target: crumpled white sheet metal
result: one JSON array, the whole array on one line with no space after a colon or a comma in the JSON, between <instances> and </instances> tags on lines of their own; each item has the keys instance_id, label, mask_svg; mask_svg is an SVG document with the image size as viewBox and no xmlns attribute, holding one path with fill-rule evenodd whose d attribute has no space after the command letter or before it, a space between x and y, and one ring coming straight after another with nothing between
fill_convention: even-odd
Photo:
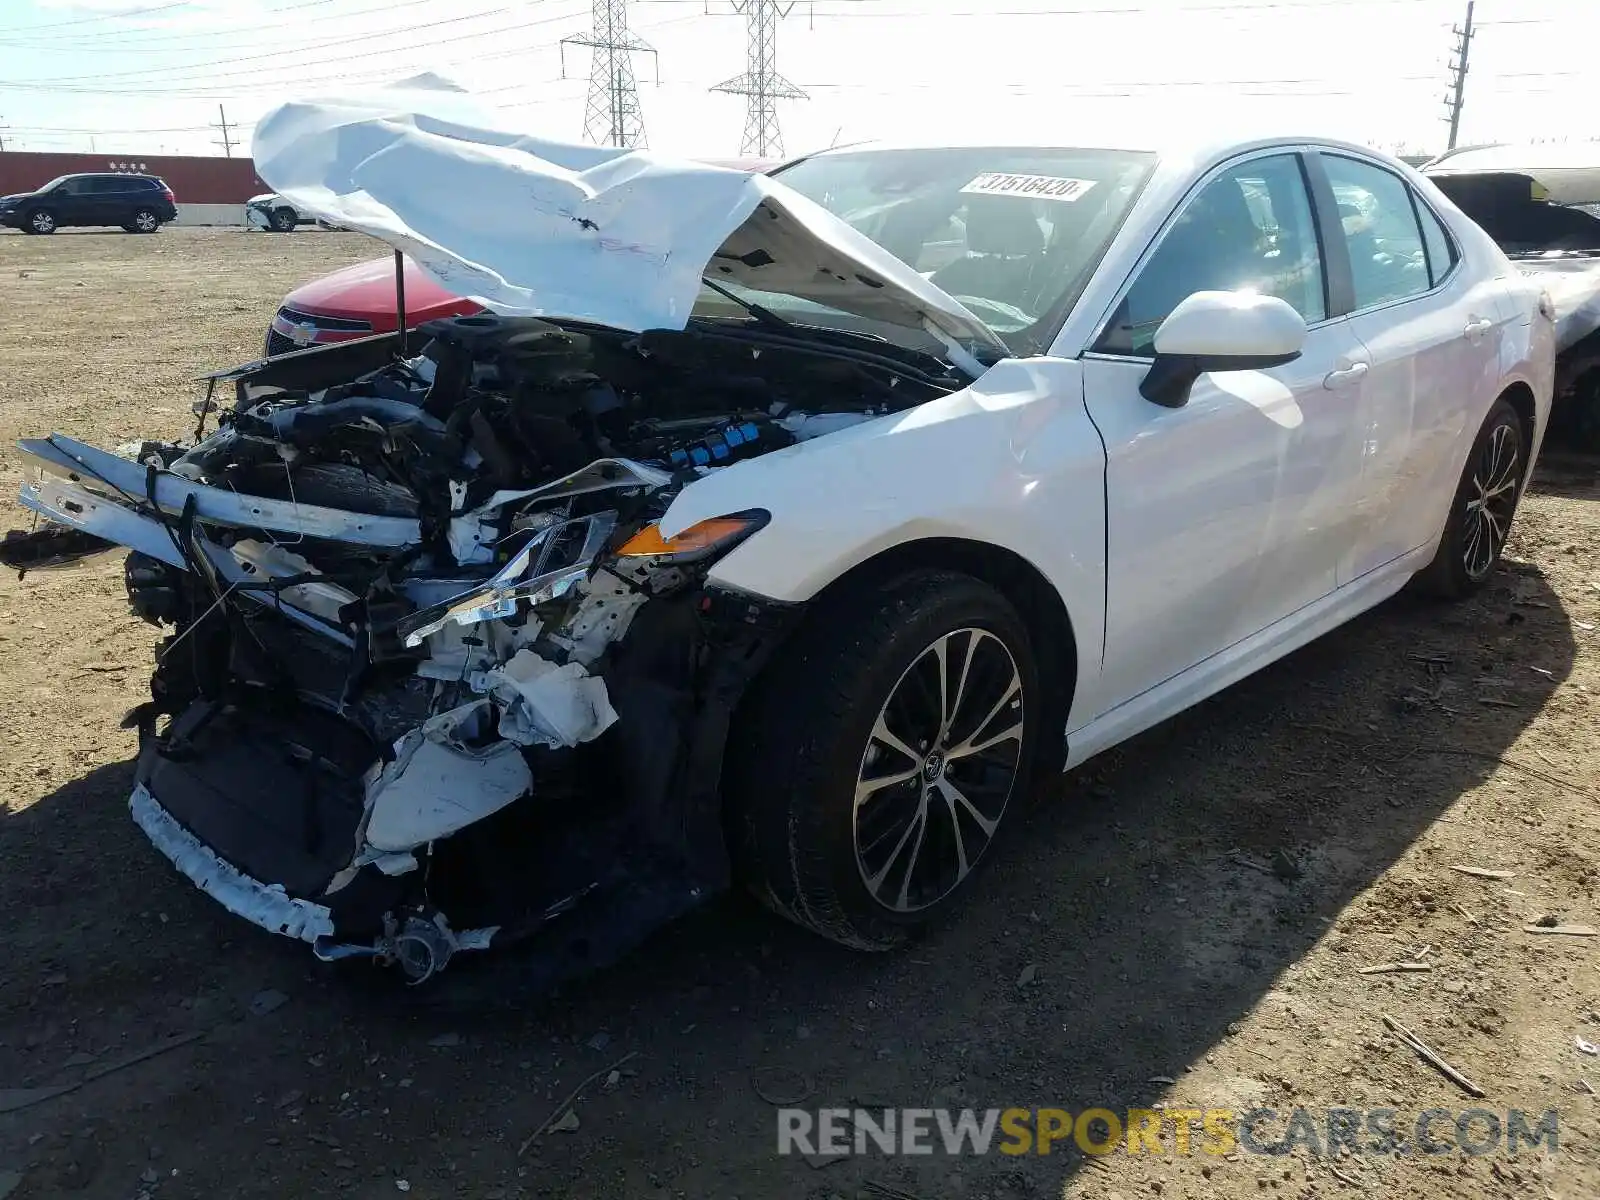
<instances>
[{"instance_id":1,"label":"crumpled white sheet metal","mask_svg":"<svg viewBox=\"0 0 1600 1200\"><path fill-rule=\"evenodd\" d=\"M286 103L266 113L256 128L251 146L258 175L298 207L337 225L370 234L402 250L444 286L495 311L585 320L629 331L683 328L700 292L702 274L803 298L885 322L1005 350L1003 343L964 306L826 210L765 175L668 158L650 152L558 142L508 128L461 89L435 75L360 94Z\"/></svg>"},{"instance_id":2,"label":"crumpled white sheet metal","mask_svg":"<svg viewBox=\"0 0 1600 1200\"><path fill-rule=\"evenodd\" d=\"M1555 309L1556 348L1559 354L1600 327L1600 260L1589 258L1552 258L1543 260L1520 260L1517 264L1522 271L1538 280L1550 296Z\"/></svg>"},{"instance_id":3,"label":"crumpled white sheet metal","mask_svg":"<svg viewBox=\"0 0 1600 1200\"><path fill-rule=\"evenodd\" d=\"M438 714L401 738L395 760L386 765L369 788L365 844L382 853L400 853L448 836L493 814L527 793L532 785L532 774L517 744L505 740L475 747L467 741L481 738L483 725L494 709L486 698Z\"/></svg>"},{"instance_id":4,"label":"crumpled white sheet metal","mask_svg":"<svg viewBox=\"0 0 1600 1200\"><path fill-rule=\"evenodd\" d=\"M483 673L482 686L504 705L499 725L500 736L523 745L543 745L553 748L571 747L599 736L618 719L602 679L591 676L581 664L574 662L558 665L525 648L501 666Z\"/></svg>"}]
</instances>

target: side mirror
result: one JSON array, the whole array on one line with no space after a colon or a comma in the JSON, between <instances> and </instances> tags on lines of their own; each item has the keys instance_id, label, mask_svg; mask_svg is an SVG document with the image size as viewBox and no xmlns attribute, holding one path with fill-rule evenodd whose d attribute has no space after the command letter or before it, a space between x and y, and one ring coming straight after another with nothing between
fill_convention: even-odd
<instances>
[{"instance_id":1,"label":"side mirror","mask_svg":"<svg viewBox=\"0 0 1600 1200\"><path fill-rule=\"evenodd\" d=\"M1303 318L1283 299L1243 292L1199 291L1184 299L1161 324L1154 337L1155 360L1139 387L1147 401L1178 409L1188 402L1190 389L1202 374L1219 371L1257 370L1286 364L1300 357L1307 331Z\"/></svg>"}]
</instances>

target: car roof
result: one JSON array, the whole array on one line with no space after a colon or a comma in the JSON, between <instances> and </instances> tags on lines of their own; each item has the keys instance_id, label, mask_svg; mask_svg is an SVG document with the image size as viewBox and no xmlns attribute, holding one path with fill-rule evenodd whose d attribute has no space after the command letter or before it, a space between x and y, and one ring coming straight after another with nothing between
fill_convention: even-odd
<instances>
[{"instance_id":1,"label":"car roof","mask_svg":"<svg viewBox=\"0 0 1600 1200\"><path fill-rule=\"evenodd\" d=\"M1061 136L950 141L902 140L863 141L816 151L815 156L871 150L956 149L965 150L1072 150L1143 153L1152 154L1167 163L1188 161L1199 164L1274 146L1323 148L1388 159L1392 156L1369 146L1326 135L1312 135L1301 132L1263 132L1253 136L1215 137L1183 137L1159 134L1080 138Z\"/></svg>"}]
</instances>

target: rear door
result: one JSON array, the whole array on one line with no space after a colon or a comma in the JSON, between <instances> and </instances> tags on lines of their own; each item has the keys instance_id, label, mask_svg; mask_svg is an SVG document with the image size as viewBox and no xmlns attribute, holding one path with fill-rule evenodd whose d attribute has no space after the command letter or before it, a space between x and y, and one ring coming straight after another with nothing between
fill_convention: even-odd
<instances>
[{"instance_id":1,"label":"rear door","mask_svg":"<svg viewBox=\"0 0 1600 1200\"><path fill-rule=\"evenodd\" d=\"M127 221L130 205L128 192L131 182L128 178L112 175L102 175L88 179L91 221L86 222L98 225L119 225Z\"/></svg>"},{"instance_id":2,"label":"rear door","mask_svg":"<svg viewBox=\"0 0 1600 1200\"><path fill-rule=\"evenodd\" d=\"M1357 391L1358 419L1362 430L1360 484L1354 496L1356 529L1338 567L1341 586L1437 539L1461 469L1464 444L1490 406L1498 383L1498 347L1507 319L1499 283L1477 279L1461 266L1459 249L1438 217L1405 178L1382 163L1326 150L1312 158L1335 200L1349 264L1351 325L1371 364Z\"/></svg>"},{"instance_id":3,"label":"rear door","mask_svg":"<svg viewBox=\"0 0 1600 1200\"><path fill-rule=\"evenodd\" d=\"M1300 154L1281 150L1242 159L1220 169L1191 194L1133 277L1093 350L1083 357L1085 400L1107 452L1107 579L1103 690L1095 713L1133 697L1331 593L1349 530L1349 498L1360 468L1359 431L1353 420L1364 350L1345 319L1330 318L1328 278ZM1143 399L1137 387L1151 366L1155 328L1188 294L1206 289L1254 291L1283 298L1305 318L1310 329L1301 358L1280 368L1202 375L1183 408L1167 409Z\"/></svg>"}]
</instances>

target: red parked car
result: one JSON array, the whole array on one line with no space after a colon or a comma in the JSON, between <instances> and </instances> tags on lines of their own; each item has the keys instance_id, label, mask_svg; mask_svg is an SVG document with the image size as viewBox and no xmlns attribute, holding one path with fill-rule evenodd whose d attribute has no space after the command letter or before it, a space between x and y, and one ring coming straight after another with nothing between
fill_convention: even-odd
<instances>
[{"instance_id":1,"label":"red parked car","mask_svg":"<svg viewBox=\"0 0 1600 1200\"><path fill-rule=\"evenodd\" d=\"M339 270L296 288L288 294L269 325L264 352L269 356L396 330L397 310L393 258L387 256ZM407 323L411 328L429 319L473 314L482 310L480 305L445 290L408 259L404 263L404 285ZM779 164L771 159L705 160L714 165L752 171L767 171Z\"/></svg>"}]
</instances>

